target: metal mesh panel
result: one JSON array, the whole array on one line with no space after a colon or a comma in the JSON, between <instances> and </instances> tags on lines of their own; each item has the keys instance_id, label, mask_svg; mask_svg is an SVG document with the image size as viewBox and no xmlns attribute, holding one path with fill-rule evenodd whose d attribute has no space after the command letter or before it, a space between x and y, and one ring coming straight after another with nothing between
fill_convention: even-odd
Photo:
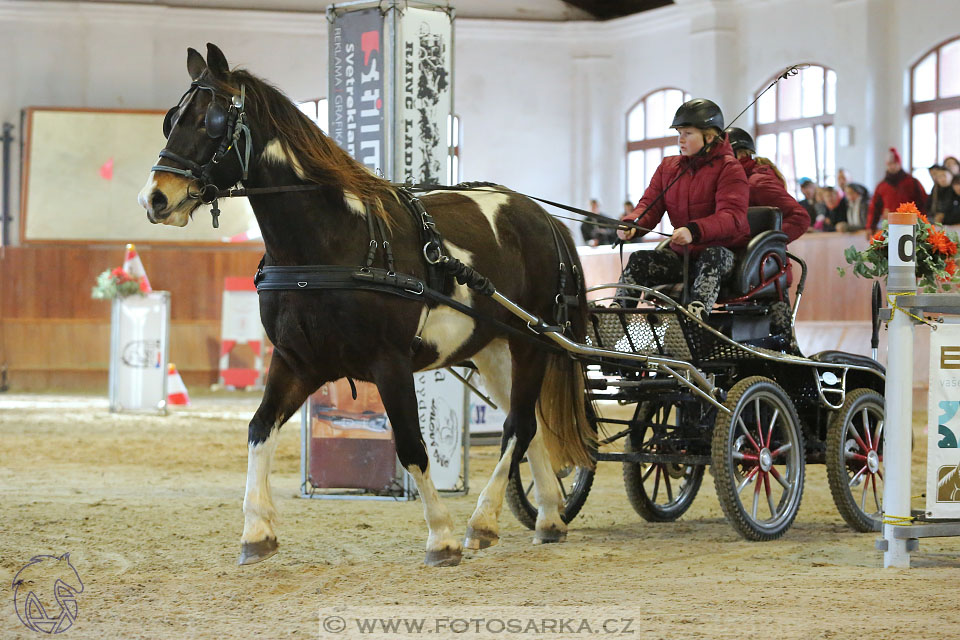
<instances>
[{"instance_id":1,"label":"metal mesh panel","mask_svg":"<svg viewBox=\"0 0 960 640\"><path fill-rule=\"evenodd\" d=\"M680 359L689 360L691 354L675 315L671 313L633 313L625 310L621 313L600 313L592 314L587 337L588 344L606 349L622 352L663 355Z\"/></svg>"}]
</instances>

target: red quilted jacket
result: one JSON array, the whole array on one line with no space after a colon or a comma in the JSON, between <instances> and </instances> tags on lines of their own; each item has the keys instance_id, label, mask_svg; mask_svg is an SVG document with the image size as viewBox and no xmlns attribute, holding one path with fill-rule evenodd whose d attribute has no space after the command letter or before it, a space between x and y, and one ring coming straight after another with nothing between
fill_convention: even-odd
<instances>
[{"instance_id":1,"label":"red quilted jacket","mask_svg":"<svg viewBox=\"0 0 960 640\"><path fill-rule=\"evenodd\" d=\"M749 200L749 206L766 206L779 208L782 213L782 229L788 236L788 243L795 240L806 232L810 225L811 221L809 213L796 199L789 195L784 186L772 168L766 165L757 164L753 158L743 158L739 160L748 178L750 191Z\"/></svg>"},{"instance_id":2,"label":"red quilted jacket","mask_svg":"<svg viewBox=\"0 0 960 640\"><path fill-rule=\"evenodd\" d=\"M648 187L633 212L624 216L623 220L634 221L644 228L653 228L667 212L673 228L688 227L693 237L693 243L689 247L692 256L711 246L722 246L736 248L746 245L750 236L746 213L749 197L749 188L746 174L735 157L728 141L724 140L703 156L672 156L664 158L654 174ZM658 199L658 195L689 165L689 170ZM682 247L671 244L671 248L680 254Z\"/></svg>"}]
</instances>

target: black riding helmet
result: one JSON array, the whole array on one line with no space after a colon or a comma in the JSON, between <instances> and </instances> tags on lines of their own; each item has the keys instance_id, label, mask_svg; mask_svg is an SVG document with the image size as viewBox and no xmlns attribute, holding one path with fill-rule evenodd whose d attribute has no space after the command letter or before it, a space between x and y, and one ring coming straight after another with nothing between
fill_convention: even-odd
<instances>
[{"instance_id":1,"label":"black riding helmet","mask_svg":"<svg viewBox=\"0 0 960 640\"><path fill-rule=\"evenodd\" d=\"M746 150L753 154L757 153L755 143L751 135L741 128L731 127L725 130L732 148L735 153L740 150Z\"/></svg>"},{"instance_id":2,"label":"black riding helmet","mask_svg":"<svg viewBox=\"0 0 960 640\"><path fill-rule=\"evenodd\" d=\"M723 115L719 107L710 100L697 98L686 102L679 107L670 128L677 128L687 126L702 129L715 128L719 131L723 131L724 127Z\"/></svg>"}]
</instances>

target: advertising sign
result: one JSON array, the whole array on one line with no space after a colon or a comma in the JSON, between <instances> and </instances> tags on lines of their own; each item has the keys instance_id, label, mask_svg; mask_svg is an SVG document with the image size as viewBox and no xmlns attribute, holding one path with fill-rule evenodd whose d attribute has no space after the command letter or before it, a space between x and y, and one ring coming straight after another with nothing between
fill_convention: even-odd
<instances>
[{"instance_id":1,"label":"advertising sign","mask_svg":"<svg viewBox=\"0 0 960 640\"><path fill-rule=\"evenodd\" d=\"M167 378L170 295L167 291L155 291L145 295L135 295L114 299L112 305L111 342L111 353L109 375L109 395L111 411L136 410L152 410L165 411L167 398Z\"/></svg>"},{"instance_id":2,"label":"advertising sign","mask_svg":"<svg viewBox=\"0 0 960 640\"><path fill-rule=\"evenodd\" d=\"M338 145L371 170L385 171L385 125L384 18L378 8L333 14L329 35L328 133Z\"/></svg>"},{"instance_id":3,"label":"advertising sign","mask_svg":"<svg viewBox=\"0 0 960 640\"><path fill-rule=\"evenodd\" d=\"M930 375L928 409L928 441L926 499L927 516L933 518L960 518L960 414L960 325L957 318L945 318L945 322L930 334Z\"/></svg>"},{"instance_id":4,"label":"advertising sign","mask_svg":"<svg viewBox=\"0 0 960 640\"><path fill-rule=\"evenodd\" d=\"M447 137L448 117L451 112L451 80L452 24L448 15L441 11L407 8L400 18L397 69L397 131L395 157L397 161L396 180L441 184L446 183L446 163L449 150Z\"/></svg>"}]
</instances>

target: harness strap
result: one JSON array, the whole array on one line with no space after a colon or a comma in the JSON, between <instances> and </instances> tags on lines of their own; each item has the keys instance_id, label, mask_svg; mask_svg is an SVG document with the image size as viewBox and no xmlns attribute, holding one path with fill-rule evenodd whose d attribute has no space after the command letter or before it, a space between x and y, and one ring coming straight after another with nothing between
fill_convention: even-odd
<instances>
[{"instance_id":1,"label":"harness strap","mask_svg":"<svg viewBox=\"0 0 960 640\"><path fill-rule=\"evenodd\" d=\"M264 266L263 259L254 279L258 291L308 290L361 290L376 291L423 302L428 300L447 306L476 320L485 322L504 333L537 344L540 348L556 353L566 353L562 348L538 337L542 332L559 331L559 327L544 325L529 327L530 332L521 330L479 312L474 308L426 286L422 280L413 276L389 272L384 269L318 265L314 266Z\"/></svg>"}]
</instances>

